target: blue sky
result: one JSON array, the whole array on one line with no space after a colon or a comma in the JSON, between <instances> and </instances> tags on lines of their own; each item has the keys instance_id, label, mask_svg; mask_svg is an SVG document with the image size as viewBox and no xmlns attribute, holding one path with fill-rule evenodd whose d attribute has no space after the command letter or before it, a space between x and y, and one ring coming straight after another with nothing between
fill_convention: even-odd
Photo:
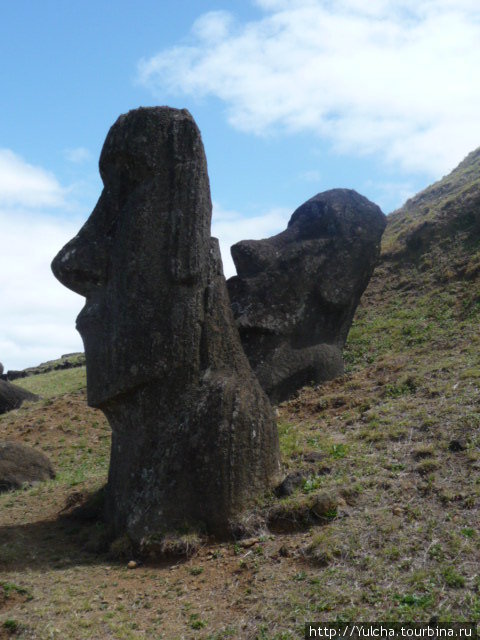
<instances>
[{"instance_id":1,"label":"blue sky","mask_svg":"<svg viewBox=\"0 0 480 640\"><path fill-rule=\"evenodd\" d=\"M275 0L159 0L115 1L18 0L3 4L0 26L1 84L0 153L0 359L7 368L21 368L83 347L73 325L83 299L63 289L50 274L49 261L89 215L102 189L96 165L106 133L119 114L141 105L167 104L190 109L201 129L206 150L214 205L213 233L220 237L226 274L234 273L227 247L241 238L268 236L284 228L293 209L317 193L333 187L352 187L379 204L386 213L401 205L406 198L445 174L480 143L480 12L477 0Z\"/></svg>"}]
</instances>

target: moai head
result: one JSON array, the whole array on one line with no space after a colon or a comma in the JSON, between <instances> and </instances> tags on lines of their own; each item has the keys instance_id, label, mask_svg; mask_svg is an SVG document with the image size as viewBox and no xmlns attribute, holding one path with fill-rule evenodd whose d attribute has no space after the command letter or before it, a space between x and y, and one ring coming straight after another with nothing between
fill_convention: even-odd
<instances>
[{"instance_id":1,"label":"moai head","mask_svg":"<svg viewBox=\"0 0 480 640\"><path fill-rule=\"evenodd\" d=\"M207 167L200 133L189 111L161 107L137 109L119 117L108 133L100 158L100 173L105 187L91 215L79 232L58 254L52 264L52 270L61 283L86 298L85 306L77 318L77 327L84 341L87 364L88 401L90 405L103 408L114 398L155 380L164 381L194 375L198 364L194 356L195 332L201 331L196 321L191 323L195 298L204 288L208 270L211 206ZM188 327L190 343L182 339L182 327Z\"/></svg>"}]
</instances>

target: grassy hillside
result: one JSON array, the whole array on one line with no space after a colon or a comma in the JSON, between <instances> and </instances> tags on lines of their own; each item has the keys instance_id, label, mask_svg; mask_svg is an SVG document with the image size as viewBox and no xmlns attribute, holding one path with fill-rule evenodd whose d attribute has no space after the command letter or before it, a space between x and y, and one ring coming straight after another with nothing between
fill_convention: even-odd
<instances>
[{"instance_id":1,"label":"grassy hillside","mask_svg":"<svg viewBox=\"0 0 480 640\"><path fill-rule=\"evenodd\" d=\"M35 374L28 377L15 380L14 384L22 387L31 392L40 396L44 399L60 396L85 389L86 385L86 367L82 366L66 370L55 370L40 374Z\"/></svg>"},{"instance_id":2,"label":"grassy hillside","mask_svg":"<svg viewBox=\"0 0 480 640\"><path fill-rule=\"evenodd\" d=\"M270 530L249 540L220 544L204 542L189 559L172 558L127 569L128 554L119 561L102 549L102 523L64 520L61 512L101 486L106 480L110 434L102 414L86 407L82 369L68 370L17 381L47 398L0 417L1 437L21 440L47 451L59 472L55 481L0 496L0 624L1 634L27 638L166 638L289 640L301 638L305 621L395 620L402 621L480 621L480 274L480 150L471 154L451 175L424 191L391 216L384 239L382 261L359 307L346 349L347 375L322 386L303 389L297 398L279 407L279 428L286 471L304 474L295 494L282 499L267 497L257 510L270 521ZM324 517L313 524L312 515L322 501L329 505Z\"/></svg>"},{"instance_id":3,"label":"grassy hillside","mask_svg":"<svg viewBox=\"0 0 480 640\"><path fill-rule=\"evenodd\" d=\"M72 353L70 354L66 354L57 359L45 362L33 367L30 367L20 371L13 371L9 370L6 375L7 379L11 381L27 377L43 374L48 372L85 366L85 357L83 353Z\"/></svg>"}]
</instances>

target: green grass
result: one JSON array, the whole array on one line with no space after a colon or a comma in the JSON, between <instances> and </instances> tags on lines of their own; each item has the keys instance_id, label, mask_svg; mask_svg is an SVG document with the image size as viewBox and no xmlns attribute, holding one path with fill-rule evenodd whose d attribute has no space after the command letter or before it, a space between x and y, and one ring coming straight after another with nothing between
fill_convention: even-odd
<instances>
[{"instance_id":1,"label":"green grass","mask_svg":"<svg viewBox=\"0 0 480 640\"><path fill-rule=\"evenodd\" d=\"M72 369L52 371L42 374L35 375L19 379L13 383L45 399L51 398L69 393L78 391L86 387L86 367L77 367Z\"/></svg>"},{"instance_id":2,"label":"green grass","mask_svg":"<svg viewBox=\"0 0 480 640\"><path fill-rule=\"evenodd\" d=\"M442 573L445 583L448 587L457 589L465 586L465 577L459 574L453 567L449 566L444 569Z\"/></svg>"},{"instance_id":3,"label":"green grass","mask_svg":"<svg viewBox=\"0 0 480 640\"><path fill-rule=\"evenodd\" d=\"M463 162L450 174L427 188L408 201L402 208L390 215L388 231L385 235L382 245L385 254L394 254L405 250L408 243L408 239L421 229L425 222L432 223L427 232L431 241L439 233L445 239L448 235L445 229L449 229L452 235L469 229L472 221L472 213L478 205L478 200L480 192L480 148L468 155ZM450 240L450 249L452 244Z\"/></svg>"},{"instance_id":4,"label":"green grass","mask_svg":"<svg viewBox=\"0 0 480 640\"><path fill-rule=\"evenodd\" d=\"M10 634L15 634L20 630L20 626L21 626L19 622L13 619L8 619L3 622L3 628Z\"/></svg>"},{"instance_id":5,"label":"green grass","mask_svg":"<svg viewBox=\"0 0 480 640\"><path fill-rule=\"evenodd\" d=\"M28 589L20 586L13 583L5 582L0 581L0 589L2 589L4 597L8 599L13 594L17 594L26 596L30 598L32 597Z\"/></svg>"}]
</instances>

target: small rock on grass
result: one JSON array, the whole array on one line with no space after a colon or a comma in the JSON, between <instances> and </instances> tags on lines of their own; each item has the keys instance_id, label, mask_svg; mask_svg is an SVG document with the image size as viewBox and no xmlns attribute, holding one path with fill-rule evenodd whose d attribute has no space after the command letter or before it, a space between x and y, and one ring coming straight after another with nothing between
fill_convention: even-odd
<instances>
[{"instance_id":1,"label":"small rock on grass","mask_svg":"<svg viewBox=\"0 0 480 640\"><path fill-rule=\"evenodd\" d=\"M310 463L314 463L323 460L325 456L324 457L324 453L312 451L314 452L309 452L303 455L304 462L305 461Z\"/></svg>"},{"instance_id":2,"label":"small rock on grass","mask_svg":"<svg viewBox=\"0 0 480 640\"><path fill-rule=\"evenodd\" d=\"M260 542L260 539L257 537L253 537L255 538L250 538L243 540L239 542L239 545L244 548L249 548Z\"/></svg>"},{"instance_id":3,"label":"small rock on grass","mask_svg":"<svg viewBox=\"0 0 480 640\"><path fill-rule=\"evenodd\" d=\"M301 472L293 472L295 473L288 474L282 482L282 483L275 488L275 493L277 497L284 497L292 495L297 488L301 487L305 479L305 475Z\"/></svg>"},{"instance_id":4,"label":"small rock on grass","mask_svg":"<svg viewBox=\"0 0 480 640\"><path fill-rule=\"evenodd\" d=\"M338 505L338 499L334 496L328 493L320 493L315 496L313 503L310 508L311 513L321 520L330 520L336 517Z\"/></svg>"},{"instance_id":5,"label":"small rock on grass","mask_svg":"<svg viewBox=\"0 0 480 640\"><path fill-rule=\"evenodd\" d=\"M449 446L449 450L452 452L456 452L454 453L465 451L467 447L465 441L458 439L454 439L450 441Z\"/></svg>"},{"instance_id":6,"label":"small rock on grass","mask_svg":"<svg viewBox=\"0 0 480 640\"><path fill-rule=\"evenodd\" d=\"M278 551L279 556L284 557L290 557L292 554L289 548L284 544L281 546Z\"/></svg>"}]
</instances>

